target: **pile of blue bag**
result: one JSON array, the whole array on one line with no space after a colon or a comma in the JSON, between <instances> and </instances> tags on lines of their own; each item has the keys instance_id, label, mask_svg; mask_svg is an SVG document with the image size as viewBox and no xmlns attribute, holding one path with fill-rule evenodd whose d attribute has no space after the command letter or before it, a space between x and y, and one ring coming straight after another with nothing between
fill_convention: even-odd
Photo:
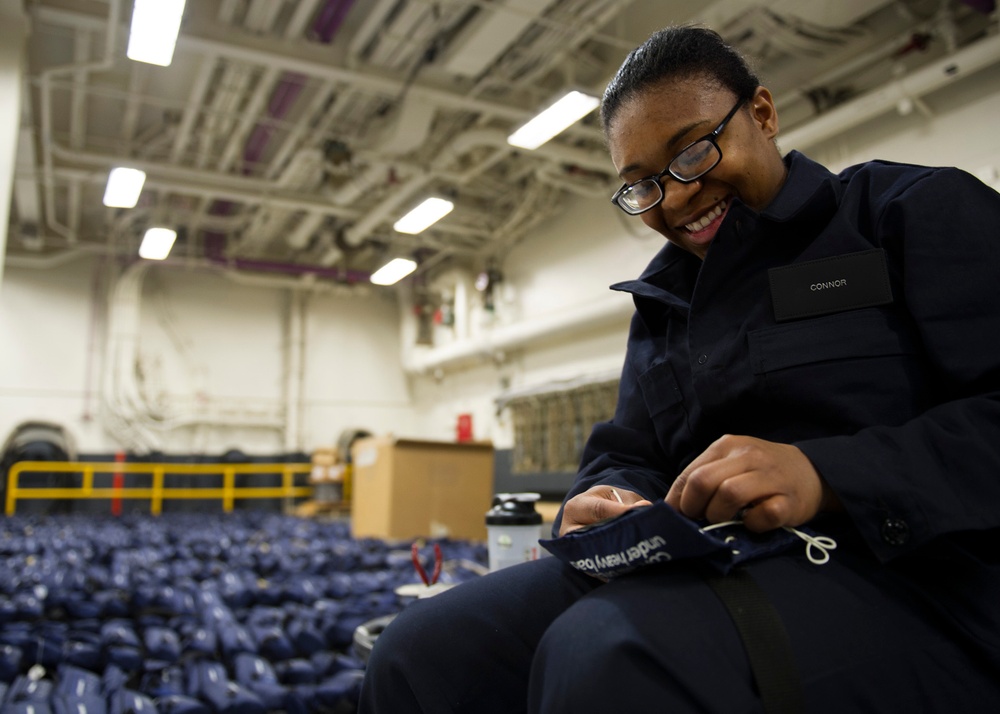
<instances>
[{"instance_id":1,"label":"pile of blue bag","mask_svg":"<svg viewBox=\"0 0 1000 714\"><path fill-rule=\"evenodd\" d=\"M76 516L14 517L1 521L0 536L0 714L104 714L318 712L353 712L365 663L350 650L356 628L366 622L398 611L405 605L395 591L400 585L419 582L408 543L395 545L372 539L351 539L347 523L314 521L262 512L242 512L223 515L183 514L97 518ZM441 582L459 582L481 573L487 554L482 544L439 540L446 564Z\"/></svg>"}]
</instances>

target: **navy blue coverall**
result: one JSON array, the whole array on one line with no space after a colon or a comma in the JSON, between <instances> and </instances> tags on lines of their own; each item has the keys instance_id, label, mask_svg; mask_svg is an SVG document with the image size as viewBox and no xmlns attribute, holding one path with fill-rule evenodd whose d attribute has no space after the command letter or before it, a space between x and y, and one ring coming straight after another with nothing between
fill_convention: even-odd
<instances>
[{"instance_id":1,"label":"navy blue coverall","mask_svg":"<svg viewBox=\"0 0 1000 714\"><path fill-rule=\"evenodd\" d=\"M839 540L828 565L812 565L800 549L750 563L746 568L767 594L787 629L810 712L986 711L1000 706L1000 194L962 171L872 161L835 175L797 152L789 153L787 179L772 203L759 214L735 200L704 261L668 243L637 280L612 286L634 294L635 306L615 417L595 427L569 498L599 483L633 491L651 500L664 497L674 476L719 436L730 432L798 446L836 493L846 514L822 514L810 526ZM648 567L603 585L550 558L499 571L406 609L376 643L365 684L361 712L760 712L748 663L730 618L698 574L680 562ZM814 315L777 320L770 269L866 253L883 250L891 302L863 298Z\"/></svg>"}]
</instances>

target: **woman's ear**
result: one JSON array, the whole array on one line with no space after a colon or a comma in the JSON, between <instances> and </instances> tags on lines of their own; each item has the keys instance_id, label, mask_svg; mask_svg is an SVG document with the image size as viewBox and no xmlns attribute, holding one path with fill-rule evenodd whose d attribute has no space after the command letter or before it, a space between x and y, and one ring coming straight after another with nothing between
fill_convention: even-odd
<instances>
[{"instance_id":1,"label":"woman's ear","mask_svg":"<svg viewBox=\"0 0 1000 714\"><path fill-rule=\"evenodd\" d=\"M777 112L772 95L768 89L762 86L758 86L750 102L750 111L755 124L762 132L767 139L773 139L778 133L779 124Z\"/></svg>"}]
</instances>

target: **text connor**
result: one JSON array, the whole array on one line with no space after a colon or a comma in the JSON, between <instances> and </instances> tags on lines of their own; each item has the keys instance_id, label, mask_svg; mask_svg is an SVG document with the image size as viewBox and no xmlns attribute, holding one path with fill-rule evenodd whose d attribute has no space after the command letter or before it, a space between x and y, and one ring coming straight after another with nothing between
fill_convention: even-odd
<instances>
[{"instance_id":1,"label":"text connor","mask_svg":"<svg viewBox=\"0 0 1000 714\"><path fill-rule=\"evenodd\" d=\"M810 291L818 291L826 289L843 287L847 285L846 279L836 279L836 280L818 283L814 283L810 285Z\"/></svg>"}]
</instances>

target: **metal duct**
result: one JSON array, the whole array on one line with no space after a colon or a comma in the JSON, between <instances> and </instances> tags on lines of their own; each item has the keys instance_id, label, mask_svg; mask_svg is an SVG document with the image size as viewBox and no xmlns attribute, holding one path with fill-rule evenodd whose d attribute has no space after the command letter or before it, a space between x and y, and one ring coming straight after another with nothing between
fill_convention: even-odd
<instances>
[{"instance_id":1,"label":"metal duct","mask_svg":"<svg viewBox=\"0 0 1000 714\"><path fill-rule=\"evenodd\" d=\"M995 35L981 40L949 56L934 62L906 76L897 79L875 90L868 92L817 117L805 125L779 135L778 141L783 151L807 148L898 107L900 102L911 101L984 68L1000 62L1000 35Z\"/></svg>"},{"instance_id":2,"label":"metal duct","mask_svg":"<svg viewBox=\"0 0 1000 714\"><path fill-rule=\"evenodd\" d=\"M448 54L443 64L444 69L453 74L473 78L477 77L511 46L524 31L553 4L554 0L508 0L504 3L494 3L483 8L464 31Z\"/></svg>"},{"instance_id":3,"label":"metal duct","mask_svg":"<svg viewBox=\"0 0 1000 714\"><path fill-rule=\"evenodd\" d=\"M404 368L408 373L424 373L456 366L477 360L492 360L497 353L502 353L537 342L562 337L579 332L606 326L620 325L624 332L628 329L629 320L634 311L633 300L612 298L578 306L571 306L545 316L526 319L516 323L499 327L481 339L469 339L424 351L406 347L405 339L403 360Z\"/></svg>"}]
</instances>

